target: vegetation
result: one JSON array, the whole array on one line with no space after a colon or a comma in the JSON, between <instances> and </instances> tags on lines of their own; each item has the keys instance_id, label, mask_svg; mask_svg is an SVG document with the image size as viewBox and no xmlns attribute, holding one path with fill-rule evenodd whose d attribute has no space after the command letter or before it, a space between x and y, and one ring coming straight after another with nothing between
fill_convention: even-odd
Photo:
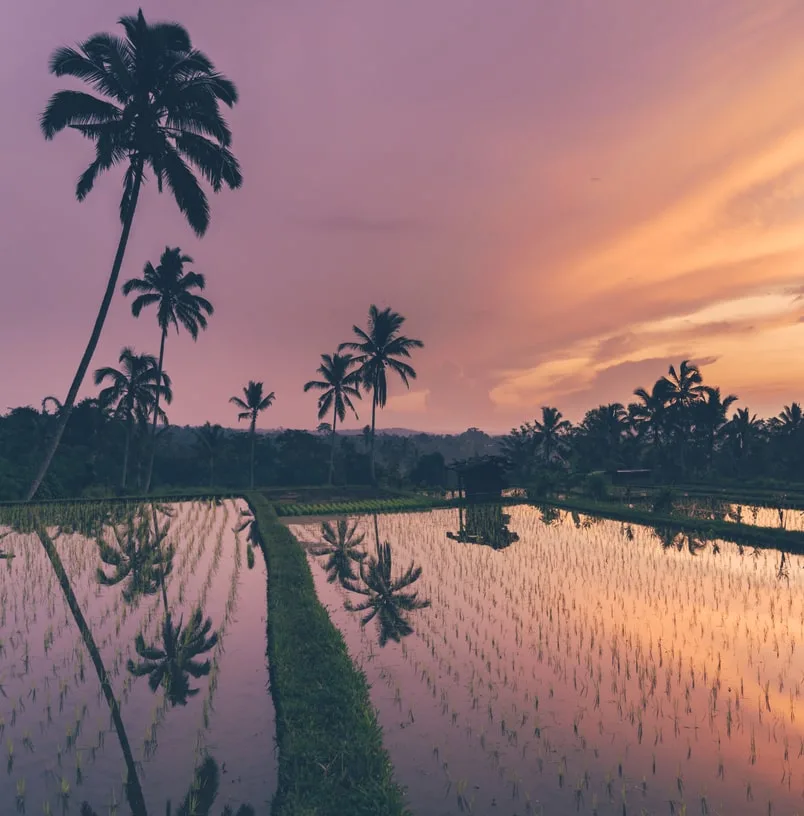
<instances>
[{"instance_id":1,"label":"vegetation","mask_svg":"<svg viewBox=\"0 0 804 816\"><path fill-rule=\"evenodd\" d=\"M52 54L49 70L57 76L70 76L85 82L102 96L71 90L59 90L51 98L41 118L41 128L46 140L69 126L94 143L96 156L77 182L76 196L81 202L92 189L100 173L123 165L123 192L120 203L121 234L106 289L95 323L52 435L44 447L42 462L25 497L29 500L36 495L61 440L82 383L98 343L120 273L142 185L150 168L161 193L165 181L195 234L203 236L211 219L207 198L189 164L195 167L217 193L225 183L231 190L241 186L242 177L237 160L230 151L231 133L219 109L221 103L230 107L238 101L235 85L215 69L209 57L193 47L187 29L176 23L147 23L141 9L136 16L123 16L119 21L125 32L124 38L105 33L93 35L77 48L61 47Z\"/></svg>"},{"instance_id":2,"label":"vegetation","mask_svg":"<svg viewBox=\"0 0 804 816\"><path fill-rule=\"evenodd\" d=\"M273 391L263 397L263 382L249 381L248 385L243 389L245 400L233 395L229 401L242 410L238 415L238 421L244 419L250 420L250 477L249 484L250 490L254 488L255 443L256 439L256 422L258 414L272 405L276 396Z\"/></svg>"},{"instance_id":3,"label":"vegetation","mask_svg":"<svg viewBox=\"0 0 804 816\"><path fill-rule=\"evenodd\" d=\"M370 435L370 471L372 483L376 483L375 446L376 409L384 407L387 401L387 384L386 368L396 372L408 388L409 380L416 377L416 371L401 358L409 358L411 349L424 347L422 341L408 338L398 333L406 318L388 308L381 311L373 304L369 308L368 329L364 330L355 325L353 331L358 340L341 343L338 350L349 349L357 352L353 360L358 366L363 387L372 394L372 415Z\"/></svg>"},{"instance_id":4,"label":"vegetation","mask_svg":"<svg viewBox=\"0 0 804 816\"><path fill-rule=\"evenodd\" d=\"M279 786L271 808L274 815L312 813L322 816L345 814L376 816L404 813L402 792L393 780L391 763L382 745L382 737L363 674L352 663L342 637L317 599L306 557L290 531L279 522L267 500L258 494L251 494L248 499L259 528L259 541L268 569L268 652L272 691L276 708L279 761Z\"/></svg>"},{"instance_id":5,"label":"vegetation","mask_svg":"<svg viewBox=\"0 0 804 816\"><path fill-rule=\"evenodd\" d=\"M212 303L191 291L195 289L203 290L205 286L205 276L194 272L184 272L184 265L193 262L192 258L183 254L179 248L168 248L163 252L158 266L154 267L150 262L146 263L142 279L129 279L122 287L123 294L128 295L132 292L139 293L132 303L131 308L133 316L138 318L144 306L153 305L157 306L157 319L161 336L156 380L160 382L162 378L166 336L171 323L179 333L179 322L196 341L200 330L207 327L206 315L211 315L214 311ZM160 392L158 390L152 414L151 449L144 489L147 494L150 488L156 444L156 430L159 417Z\"/></svg>"}]
</instances>

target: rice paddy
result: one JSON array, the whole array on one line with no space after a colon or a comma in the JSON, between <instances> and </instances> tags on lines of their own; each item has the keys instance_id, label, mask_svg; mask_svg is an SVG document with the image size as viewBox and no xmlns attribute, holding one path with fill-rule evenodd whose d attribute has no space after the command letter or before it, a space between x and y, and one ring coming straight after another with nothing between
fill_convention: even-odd
<instances>
[{"instance_id":1,"label":"rice paddy","mask_svg":"<svg viewBox=\"0 0 804 816\"><path fill-rule=\"evenodd\" d=\"M390 580L402 578L411 565L416 576L403 590L416 601L397 611L406 624L389 637L379 613L366 623L358 579L341 581L318 520L290 526L307 548L319 597L343 634L351 655L366 673L398 781L407 788L408 804L418 814L661 814L804 813L804 656L798 642L804 638L804 558L559 511L514 506L471 510L472 518L456 509L350 519L352 572L365 574L369 558L377 559L377 542L388 542L393 564Z\"/></svg>"},{"instance_id":2,"label":"rice paddy","mask_svg":"<svg viewBox=\"0 0 804 816\"><path fill-rule=\"evenodd\" d=\"M169 801L175 813L266 813L277 782L273 757L274 719L265 654L265 569L262 557L255 560L243 526L244 501L188 501L167 505L120 505L5 509L0 554L0 813L164 814Z\"/></svg>"}]
</instances>

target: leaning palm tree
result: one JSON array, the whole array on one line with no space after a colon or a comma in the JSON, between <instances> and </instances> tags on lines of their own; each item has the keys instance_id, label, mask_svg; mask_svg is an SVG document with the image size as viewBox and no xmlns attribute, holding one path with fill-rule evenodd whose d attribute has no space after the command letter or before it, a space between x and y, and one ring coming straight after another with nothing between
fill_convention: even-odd
<instances>
[{"instance_id":1,"label":"leaning palm tree","mask_svg":"<svg viewBox=\"0 0 804 816\"><path fill-rule=\"evenodd\" d=\"M221 425L218 424L212 425L207 421L204 426L194 431L199 443L202 448L209 456L210 475L210 488L214 488L214 466L216 456L225 441L225 434Z\"/></svg>"},{"instance_id":2,"label":"leaning palm tree","mask_svg":"<svg viewBox=\"0 0 804 816\"><path fill-rule=\"evenodd\" d=\"M256 422L258 414L272 405L275 399L275 395L273 391L263 398L263 382L249 381L248 385L243 389L245 400L235 396L231 397L229 401L239 407L242 411L238 415L238 420L250 419L250 438L251 442L250 463L250 489L254 488L255 443L256 435Z\"/></svg>"},{"instance_id":3,"label":"leaning palm tree","mask_svg":"<svg viewBox=\"0 0 804 816\"><path fill-rule=\"evenodd\" d=\"M339 581L342 585L346 581L354 581L357 577L354 571L354 565L362 562L366 556L365 552L359 549L365 538L364 534L356 535L357 521L350 526L345 519L339 519L334 528L331 522L324 522L321 526L321 535L325 546L315 547L310 549L311 554L315 556L329 556L325 569L328 574L328 583Z\"/></svg>"},{"instance_id":4,"label":"leaning palm tree","mask_svg":"<svg viewBox=\"0 0 804 816\"><path fill-rule=\"evenodd\" d=\"M135 641L135 649L141 660L137 663L130 659L127 664L128 671L136 677L148 675L149 686L154 693L160 686L165 689L167 698L171 705L186 705L188 698L197 695L200 689L190 687L189 677L198 678L208 675L211 668L210 660L199 662L196 658L214 647L218 640L217 632L209 633L213 622L208 618L204 621L201 609L197 607L185 628L182 619L174 626L170 612L166 612L161 633L161 646L146 646L142 633L138 634Z\"/></svg>"},{"instance_id":5,"label":"leaning palm tree","mask_svg":"<svg viewBox=\"0 0 804 816\"><path fill-rule=\"evenodd\" d=\"M667 407L670 389L670 385L666 378L661 378L654 383L650 392L643 388L636 389L633 393L641 402L629 404L629 414L633 423L638 430L646 429L651 436L654 450L658 452L661 442L661 437L666 428Z\"/></svg>"},{"instance_id":6,"label":"leaning palm tree","mask_svg":"<svg viewBox=\"0 0 804 816\"><path fill-rule=\"evenodd\" d=\"M390 544L386 542L380 544L378 540L376 557L372 556L367 567L363 561L360 565L360 574L362 585L348 579L343 582L343 586L351 592L365 596L366 600L355 606L347 600L344 607L349 611L368 612L361 619L361 626L366 626L376 615L379 625L379 646L384 647L389 639L399 642L401 638L412 633L413 629L405 613L430 606L430 601L419 599L417 591L403 591L419 579L422 569L411 563L403 575L394 579L392 575L392 556Z\"/></svg>"},{"instance_id":7,"label":"leaning palm tree","mask_svg":"<svg viewBox=\"0 0 804 816\"><path fill-rule=\"evenodd\" d=\"M230 150L231 132L219 109L221 103L231 107L239 99L234 84L216 70L207 56L193 47L186 29L177 23L147 23L141 10L136 15L119 18L125 37L99 32L75 48L62 46L51 55L50 71L57 76L72 76L89 84L100 96L73 90L58 91L51 98L41 118L41 128L46 140L68 127L75 130L95 144L95 158L77 182L76 197L82 202L101 173L117 166L124 168L120 215L122 229L109 280L89 340L71 384L62 413L39 470L27 493L27 500L32 500L49 468L99 340L120 273L146 168L150 169L161 193L165 181L196 235L203 236L210 220L208 200L190 164L206 179L216 193L226 184L231 190L242 186L240 166Z\"/></svg>"},{"instance_id":8,"label":"leaning palm tree","mask_svg":"<svg viewBox=\"0 0 804 816\"><path fill-rule=\"evenodd\" d=\"M158 366L156 358L147 354L137 355L131 347L125 347L120 354L119 360L122 370L105 367L96 370L94 374L95 385L99 385L109 378L112 383L101 391L98 398L102 405L114 408L114 417L125 422L125 443L121 487L126 488L130 444L131 436L135 421L146 422L151 410L155 410L166 425L167 418L163 410L158 407L157 399L160 393L168 404L172 401L171 379L165 372L161 372L161 379L157 379Z\"/></svg>"},{"instance_id":9,"label":"leaning palm tree","mask_svg":"<svg viewBox=\"0 0 804 816\"><path fill-rule=\"evenodd\" d=\"M124 283L122 291L126 296L133 292L140 293L132 302L131 308L133 316L138 318L144 306L157 305L157 320L161 335L158 363L158 381L163 369L165 345L168 329L172 324L179 334L179 322L189 332L194 341L198 339L199 330L207 327L206 315L213 315L214 309L209 300L191 291L195 289L202 290L206 287L203 274L184 270L184 264L193 263L193 259L176 248L166 247L156 268L149 262L145 263L143 279L132 278ZM152 418L150 454L144 490L149 493L154 463L156 433L159 403L158 392Z\"/></svg>"},{"instance_id":10,"label":"leaning palm tree","mask_svg":"<svg viewBox=\"0 0 804 816\"><path fill-rule=\"evenodd\" d=\"M372 482L376 482L375 461L375 432L377 407L383 408L387 401L387 388L386 367L396 372L409 389L409 379L416 379L416 371L399 357L409 358L411 349L424 347L422 341L398 334L406 318L388 308L381 311L373 304L369 308L368 328L364 330L355 325L353 331L358 340L339 344L338 351L348 349L357 352L353 362L359 366L363 387L372 393L372 416L370 438L370 469Z\"/></svg>"},{"instance_id":11,"label":"leaning palm tree","mask_svg":"<svg viewBox=\"0 0 804 816\"><path fill-rule=\"evenodd\" d=\"M350 354L343 355L336 353L333 355L321 354L322 363L317 370L322 379L307 382L304 386L304 392L314 389L322 392L318 401L318 419L322 420L332 407L333 419L330 431L331 439L331 447L328 483L332 484L333 478L337 420L345 421L347 407L358 419L358 414L350 398L361 398L359 387L361 377L359 369L350 370L354 361Z\"/></svg>"}]
</instances>

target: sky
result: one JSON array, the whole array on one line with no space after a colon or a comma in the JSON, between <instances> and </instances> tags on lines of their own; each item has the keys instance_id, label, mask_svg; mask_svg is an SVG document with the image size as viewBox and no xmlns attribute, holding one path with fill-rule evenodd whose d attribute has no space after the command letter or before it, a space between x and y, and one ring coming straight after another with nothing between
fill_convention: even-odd
<instances>
[{"instance_id":1,"label":"sky","mask_svg":"<svg viewBox=\"0 0 804 816\"><path fill-rule=\"evenodd\" d=\"M600 403L631 400L634 388L650 385L686 357L699 363L705 379L763 416L804 397L804 3L792 0L679 0L673 4L640 0L494 0L345 0L339 3L308 0L165 0L141 3L147 19L175 19L238 87L241 101L227 114L244 177L243 188L211 195L212 225L198 240L169 196L146 184L119 281L135 277L169 245L182 247L205 277L215 314L195 344L187 334L168 336L165 366L174 383L171 423L237 425L237 408L228 402L251 378L276 393L276 402L260 419L261 427L316 427L316 394L302 391L321 359L365 323L371 302L405 315L404 333L425 343L411 361L419 375L409 390L395 381L377 426L457 433L471 426L497 434L539 415L541 405L554 405L574 421ZM117 19L137 6L112 0L27 0L8 4L0 32L0 93L6 113L0 133L3 187L1 202L0 410L65 395L92 328L119 237L120 171L107 174L82 204L74 198L75 181L92 159L92 145L69 131L46 143L37 122L52 92L81 84L48 74L48 57L56 47L119 28ZM118 289L90 369L115 364L122 346L157 354L159 333L153 312L135 319ZM364 399L347 428L370 421L370 400ZM87 376L81 397L97 391Z\"/></svg>"}]
</instances>

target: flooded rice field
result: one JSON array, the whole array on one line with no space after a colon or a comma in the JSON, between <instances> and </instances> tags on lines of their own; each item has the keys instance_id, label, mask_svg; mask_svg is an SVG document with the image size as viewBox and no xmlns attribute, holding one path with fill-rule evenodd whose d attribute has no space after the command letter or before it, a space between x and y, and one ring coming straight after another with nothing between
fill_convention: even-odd
<instances>
[{"instance_id":1,"label":"flooded rice field","mask_svg":"<svg viewBox=\"0 0 804 816\"><path fill-rule=\"evenodd\" d=\"M122 512L111 504L95 518L65 507L61 530L51 523L42 537L19 525L0 528L0 813L136 814L265 814L276 785L273 712L265 653L266 617L264 560L249 550L243 525L244 501L200 502L133 506Z\"/></svg>"},{"instance_id":2,"label":"flooded rice field","mask_svg":"<svg viewBox=\"0 0 804 816\"><path fill-rule=\"evenodd\" d=\"M529 506L484 507L358 518L322 529L321 521L289 526L306 546L319 595L369 681L397 778L407 788L410 807L421 816L468 813L491 814L789 814L804 812L804 569L803 558L733 544Z\"/></svg>"}]
</instances>

